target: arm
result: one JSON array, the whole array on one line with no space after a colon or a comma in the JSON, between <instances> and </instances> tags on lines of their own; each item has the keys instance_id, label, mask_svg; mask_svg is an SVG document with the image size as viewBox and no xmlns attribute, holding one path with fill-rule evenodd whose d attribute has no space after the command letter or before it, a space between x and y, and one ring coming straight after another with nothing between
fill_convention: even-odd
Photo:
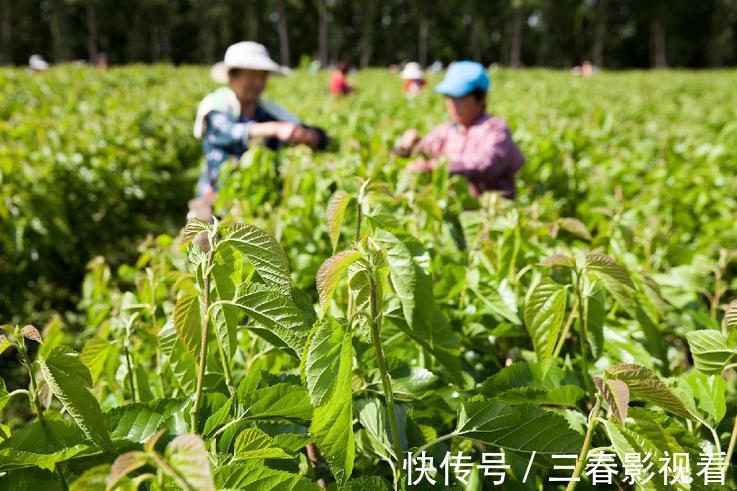
<instances>
[{"instance_id":1,"label":"arm","mask_svg":"<svg viewBox=\"0 0 737 491\"><path fill-rule=\"evenodd\" d=\"M240 123L235 121L223 112L213 111L206 116L206 137L207 141L215 146L226 148L243 143L248 147L250 143L250 137L251 129L254 123Z\"/></svg>"}]
</instances>

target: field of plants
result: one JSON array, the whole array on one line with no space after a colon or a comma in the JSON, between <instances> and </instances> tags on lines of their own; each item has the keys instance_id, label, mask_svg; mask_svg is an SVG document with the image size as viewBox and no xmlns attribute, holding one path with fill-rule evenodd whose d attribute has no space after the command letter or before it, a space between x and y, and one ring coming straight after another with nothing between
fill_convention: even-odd
<instances>
[{"instance_id":1,"label":"field of plants","mask_svg":"<svg viewBox=\"0 0 737 491\"><path fill-rule=\"evenodd\" d=\"M323 126L334 138L327 153L292 147L276 155L257 147L224 171L215 224L184 220L199 168L199 143L190 135L196 104L213 86L204 67L133 66L101 72L69 66L35 76L20 71L0 70L0 344L0 490L184 489L189 490L587 489L702 490L737 488L737 227L737 71L601 73L587 79L546 70L493 71L489 110L507 119L526 158L515 203L490 195L471 197L463 180L449 177L442 167L429 175L404 172L408 160L391 154L392 143L406 127L427 130L446 118L442 98L429 92L405 100L397 75L371 69L357 74L358 93L340 100L326 96L327 74L272 79L266 94L312 124ZM199 248L203 233L210 249Z\"/></svg>"}]
</instances>

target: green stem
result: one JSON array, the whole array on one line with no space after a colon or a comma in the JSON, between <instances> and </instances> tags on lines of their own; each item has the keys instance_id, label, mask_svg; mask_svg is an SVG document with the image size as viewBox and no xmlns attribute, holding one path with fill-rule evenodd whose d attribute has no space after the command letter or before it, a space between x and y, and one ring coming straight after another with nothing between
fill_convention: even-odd
<instances>
[{"instance_id":1,"label":"green stem","mask_svg":"<svg viewBox=\"0 0 737 491\"><path fill-rule=\"evenodd\" d=\"M725 473L728 467L733 455L735 449L735 445L737 442L737 417L736 415L734 424L726 453L726 457L724 465L725 469Z\"/></svg>"},{"instance_id":2,"label":"green stem","mask_svg":"<svg viewBox=\"0 0 737 491\"><path fill-rule=\"evenodd\" d=\"M210 290L209 285L210 269L213 255L211 247L208 253L206 262L205 273L203 276L203 308L200 309L203 314L201 324L201 341L195 398L190 413L191 432L198 433L198 413L200 408L207 353L207 342L209 327L209 319L210 315L209 306L210 300L209 296Z\"/></svg>"},{"instance_id":3,"label":"green stem","mask_svg":"<svg viewBox=\"0 0 737 491\"><path fill-rule=\"evenodd\" d=\"M217 346L223 369L226 385L231 396L235 395L236 391L232 383L230 368L228 360L226 356L225 350L220 337L216 335Z\"/></svg>"},{"instance_id":4,"label":"green stem","mask_svg":"<svg viewBox=\"0 0 737 491\"><path fill-rule=\"evenodd\" d=\"M583 273L578 273L576 280L575 290L578 302L578 306L579 314L578 313L580 330L579 334L582 366L582 374L586 390L588 394L592 394L593 390L592 383L589 375L588 366L587 330L586 307L582 297L583 281Z\"/></svg>"},{"instance_id":5,"label":"green stem","mask_svg":"<svg viewBox=\"0 0 737 491\"><path fill-rule=\"evenodd\" d=\"M17 346L22 362L26 367L29 373L30 385L29 397L36 412L37 417L47 437L51 438L51 433L46 421L38 395L38 391L33 366L27 353L25 348L25 344L22 339ZM68 490L68 486L63 471L58 463L55 463L55 470L61 485L64 490Z\"/></svg>"},{"instance_id":6,"label":"green stem","mask_svg":"<svg viewBox=\"0 0 737 491\"><path fill-rule=\"evenodd\" d=\"M361 204L360 196L356 203L356 227L354 240L357 242L360 240L361 226L362 219Z\"/></svg>"},{"instance_id":7,"label":"green stem","mask_svg":"<svg viewBox=\"0 0 737 491\"><path fill-rule=\"evenodd\" d=\"M557 358L559 355L564 345L569 332L577 313L578 309L578 297L576 297L573 304L570 312L560 336L557 344L553 354L553 358Z\"/></svg>"},{"instance_id":8,"label":"green stem","mask_svg":"<svg viewBox=\"0 0 737 491\"><path fill-rule=\"evenodd\" d=\"M393 442L393 447L397 459L401 459L401 444L394 406L393 391L392 392L391 381L387 369L380 337L377 290L374 278L369 274L370 282L370 304L371 326L371 333L372 343L376 354L379 371L381 376L384 393L386 401L387 410Z\"/></svg>"},{"instance_id":9,"label":"green stem","mask_svg":"<svg viewBox=\"0 0 737 491\"><path fill-rule=\"evenodd\" d=\"M445 435L439 437L429 442L412 453L416 454L420 454L424 451L438 443L452 438L458 435L456 432L452 432Z\"/></svg>"},{"instance_id":10,"label":"green stem","mask_svg":"<svg viewBox=\"0 0 737 491\"><path fill-rule=\"evenodd\" d=\"M588 454L594 430L598 420L598 414L601 404L601 399L597 394L596 398L596 402L589 416L589 420L587 430L583 444L583 447L577 460L572 479L567 486L566 491L572 491L576 488L578 481L575 479L578 479L584 467Z\"/></svg>"},{"instance_id":11,"label":"green stem","mask_svg":"<svg viewBox=\"0 0 737 491\"><path fill-rule=\"evenodd\" d=\"M29 399L30 402L31 400L31 395L30 391L23 389L17 389L7 394L6 397L9 399L15 396L22 395L26 395Z\"/></svg>"},{"instance_id":12,"label":"green stem","mask_svg":"<svg viewBox=\"0 0 737 491\"><path fill-rule=\"evenodd\" d=\"M160 456L155 451L148 454L154 461L158 467L168 474L186 491L196 491L196 489L191 486L181 474L164 459Z\"/></svg>"},{"instance_id":13,"label":"green stem","mask_svg":"<svg viewBox=\"0 0 737 491\"><path fill-rule=\"evenodd\" d=\"M127 366L129 381L131 387L132 397L134 404L139 399L134 374L134 368L130 351L130 341L132 325L139 313L134 313L126 324L126 332L124 342L125 357Z\"/></svg>"}]
</instances>

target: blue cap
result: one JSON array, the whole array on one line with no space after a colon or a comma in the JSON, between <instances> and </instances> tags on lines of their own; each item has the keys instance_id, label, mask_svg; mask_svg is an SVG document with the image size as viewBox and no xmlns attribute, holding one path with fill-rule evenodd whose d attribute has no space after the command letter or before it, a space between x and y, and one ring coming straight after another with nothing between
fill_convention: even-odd
<instances>
[{"instance_id":1,"label":"blue cap","mask_svg":"<svg viewBox=\"0 0 737 491\"><path fill-rule=\"evenodd\" d=\"M490 84L490 80L483 66L479 63L471 61L461 61L453 64L449 67L443 80L439 85L435 87L434 91L451 97L461 97L468 94L477 89L488 91Z\"/></svg>"}]
</instances>

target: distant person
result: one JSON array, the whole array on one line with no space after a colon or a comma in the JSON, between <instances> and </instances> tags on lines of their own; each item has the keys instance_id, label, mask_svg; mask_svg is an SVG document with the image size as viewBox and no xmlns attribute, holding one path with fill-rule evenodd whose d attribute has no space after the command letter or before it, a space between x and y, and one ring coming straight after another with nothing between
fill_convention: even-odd
<instances>
[{"instance_id":1,"label":"distant person","mask_svg":"<svg viewBox=\"0 0 737 491\"><path fill-rule=\"evenodd\" d=\"M403 86L404 93L409 96L413 97L419 93L426 84L424 77L424 72L419 63L415 62L408 62L405 66L400 75L400 78L404 81Z\"/></svg>"},{"instance_id":2,"label":"distant person","mask_svg":"<svg viewBox=\"0 0 737 491\"><path fill-rule=\"evenodd\" d=\"M584 60L581 66L576 66L571 69L571 73L575 76L579 76L588 77L592 76L597 70L595 66L588 60Z\"/></svg>"},{"instance_id":3,"label":"distant person","mask_svg":"<svg viewBox=\"0 0 737 491\"><path fill-rule=\"evenodd\" d=\"M441 159L447 159L450 175L462 175L468 180L470 193L476 197L487 191L501 191L506 198L515 198L515 176L524 164L524 156L512 138L511 131L504 120L490 115L485 109L490 80L482 64L470 61L464 61L452 64L442 81L434 91L446 95L446 105L451 121L436 127L422 139L416 129L407 130L395 146L396 153L409 157L413 152L420 157L408 165L409 170L422 172L434 169Z\"/></svg>"},{"instance_id":4,"label":"distant person","mask_svg":"<svg viewBox=\"0 0 737 491\"><path fill-rule=\"evenodd\" d=\"M96 68L101 69L107 69L109 65L108 64L108 58L107 53L103 52L99 52L94 60L94 64Z\"/></svg>"},{"instance_id":5,"label":"distant person","mask_svg":"<svg viewBox=\"0 0 737 491\"><path fill-rule=\"evenodd\" d=\"M238 159L253 145L260 141L268 148L275 150L285 145L304 144L314 149L324 149L327 143L327 136L322 129L303 125L299 119L278 105L262 100L260 96L265 88L270 74L285 75L289 71L271 59L265 47L258 43L246 41L229 46L225 54L224 61L212 66L211 77L220 84L228 84L207 95L199 104L193 132L196 138L202 138L205 163L197 187L197 199L190 201L190 217L195 216L206 220L210 219L217 189L220 170L224 162L229 159Z\"/></svg>"},{"instance_id":6,"label":"distant person","mask_svg":"<svg viewBox=\"0 0 737 491\"><path fill-rule=\"evenodd\" d=\"M330 91L333 96L341 96L346 95L354 91L355 89L354 85L349 82L347 78L347 75L349 67L347 63L342 62L337 65L335 70L331 76L329 85Z\"/></svg>"},{"instance_id":7,"label":"distant person","mask_svg":"<svg viewBox=\"0 0 737 491\"><path fill-rule=\"evenodd\" d=\"M39 54L34 54L29 57L28 66L29 70L33 73L43 72L48 70L50 67L49 63Z\"/></svg>"}]
</instances>

